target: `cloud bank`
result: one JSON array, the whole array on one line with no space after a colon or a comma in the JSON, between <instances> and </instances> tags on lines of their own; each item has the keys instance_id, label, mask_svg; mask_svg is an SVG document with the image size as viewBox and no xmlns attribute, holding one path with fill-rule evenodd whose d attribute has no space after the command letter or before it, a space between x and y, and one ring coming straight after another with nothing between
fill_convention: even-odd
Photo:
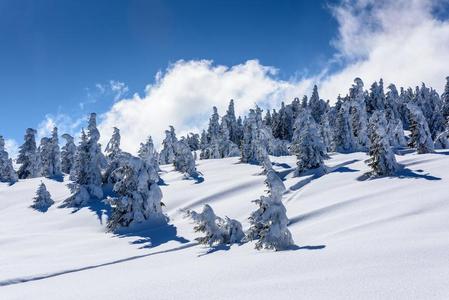
<instances>
[{"instance_id":1,"label":"cloud bank","mask_svg":"<svg viewBox=\"0 0 449 300\"><path fill-rule=\"evenodd\" d=\"M135 95L130 98L117 101L110 110L101 116L100 126L103 145L112 133L112 126L121 128L123 149L135 153L140 142L150 135L160 144L165 129L170 125L174 125L179 134L205 127L213 105L218 107L220 115L224 113L229 100L234 99L236 103L236 110L238 114L244 113L256 104L266 108L277 107L281 101L290 101L309 92L313 84L318 84L321 97L334 102L338 94L345 95L355 77L362 77L368 89L372 82L382 77L386 84L393 82L400 86L416 86L423 82L441 91L449 71L447 65L449 58L449 21L436 18L441 1L419 0L379 1L371 0L344 0L340 4L330 7L331 12L338 22L338 36L331 42L337 52L329 61L329 68L312 77L286 81L277 79L275 68L263 65L255 59L232 67L214 65L212 61L179 61L169 67L165 72L156 74L155 83L148 86L144 96ZM334 69L338 65L337 71L331 72L326 70Z\"/></svg>"}]
</instances>

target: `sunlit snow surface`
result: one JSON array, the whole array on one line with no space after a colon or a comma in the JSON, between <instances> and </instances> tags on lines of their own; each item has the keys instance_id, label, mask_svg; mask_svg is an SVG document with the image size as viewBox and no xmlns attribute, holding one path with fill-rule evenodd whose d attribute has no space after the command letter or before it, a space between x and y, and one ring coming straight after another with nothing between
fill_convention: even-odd
<instances>
[{"instance_id":1,"label":"sunlit snow surface","mask_svg":"<svg viewBox=\"0 0 449 300\"><path fill-rule=\"evenodd\" d=\"M254 243L209 249L196 244L192 221L184 219L180 208L198 209L208 202L219 216L235 218L248 227L247 217L256 207L251 201L263 194L265 188L260 166L239 164L237 158L199 161L197 166L205 181L186 180L169 166L162 167L165 210L170 219L169 226L118 235L104 233L108 207L97 202L76 212L56 207L70 194L64 183L41 178L21 181L12 186L0 183L0 299L125 299L449 299L449 151L434 154L418 155L411 153L396 157L404 167L398 177L368 179L363 175L369 170L364 162L366 155L361 153L332 155L326 162L330 172L322 176L311 174L293 179L294 157L272 157L276 169L284 179L288 191L283 198L290 221L289 228L298 247L292 250L279 252L254 250ZM32 199L42 179L56 203L45 214L31 209Z\"/></svg>"}]
</instances>

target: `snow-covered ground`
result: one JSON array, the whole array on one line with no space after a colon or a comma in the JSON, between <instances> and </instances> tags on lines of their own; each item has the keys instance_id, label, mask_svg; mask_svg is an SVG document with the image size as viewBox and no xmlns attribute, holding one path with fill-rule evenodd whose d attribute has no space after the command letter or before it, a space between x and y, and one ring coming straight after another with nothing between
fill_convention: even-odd
<instances>
[{"instance_id":1,"label":"snow-covered ground","mask_svg":"<svg viewBox=\"0 0 449 300\"><path fill-rule=\"evenodd\" d=\"M13 186L0 185L0 299L151 299L449 299L449 151L434 154L417 155L412 153L396 157L404 167L399 177L366 180L364 174L369 168L363 163L367 155L360 153L333 155L326 163L331 172L321 177L311 175L293 178L294 157L272 157L288 189L283 199L290 222L289 228L298 247L293 250L277 252L254 250L254 242L211 250L196 244L191 221L184 219L180 208L200 209L203 204L209 203L218 215L236 218L247 228L247 216L257 207L251 202L265 191L260 167L238 163L238 158L198 161L198 170L204 174L204 182L185 180L169 166L163 166L163 200L170 222L168 226L119 236L104 233L107 207L97 203L73 213L71 209L56 208L69 194L65 183L44 179L22 180ZM45 183L56 203L45 213L29 209L35 192L41 180Z\"/></svg>"}]
</instances>

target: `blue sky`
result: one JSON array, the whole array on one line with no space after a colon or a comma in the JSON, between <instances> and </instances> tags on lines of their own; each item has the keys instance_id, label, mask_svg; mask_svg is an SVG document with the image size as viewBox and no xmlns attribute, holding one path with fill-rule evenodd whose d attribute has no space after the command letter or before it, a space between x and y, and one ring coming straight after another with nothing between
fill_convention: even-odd
<instances>
[{"instance_id":1,"label":"blue sky","mask_svg":"<svg viewBox=\"0 0 449 300\"><path fill-rule=\"evenodd\" d=\"M112 80L126 83L130 92L142 93L146 85L151 82L158 70L165 69L169 63L182 59L210 59L220 64L234 65L256 57L264 65L276 66L280 71L279 76L286 78L307 70L314 72L320 68L332 53L329 41L336 33L336 22L331 16L325 2L315 1L238 1L232 0L208 1L59 1L55 0L29 1L2 0L0 4L0 77L2 84L2 110L9 112L0 118L0 128L2 133L12 138L20 139L26 127L36 127L46 114L62 112L73 115L82 113L79 103L90 102L88 97L101 98L96 104L85 105L84 110L105 111L113 101L113 95L89 95L98 93L95 84L105 84Z\"/></svg>"},{"instance_id":2,"label":"blue sky","mask_svg":"<svg viewBox=\"0 0 449 300\"><path fill-rule=\"evenodd\" d=\"M39 137L47 134L55 124L60 128L60 133L67 132L76 135L85 123L85 115L93 110L98 113L103 146L116 125L122 130L122 147L132 153L150 133L158 143L168 125L174 125L179 134L201 129L206 124L214 104L222 114L230 98L235 98L238 113L243 114L256 103L266 109L309 93L313 84L318 84L321 97L334 102L338 94L345 94L355 77L362 77L367 89L373 81L383 78L386 86L391 83L407 87L425 83L441 91L449 74L446 63L449 59L449 0L335 0L323 1L255 0L191 0L144 1L28 0L1 0L0 5L0 62L1 102L0 133L8 139L10 152L21 142L26 127L38 128Z\"/></svg>"}]
</instances>

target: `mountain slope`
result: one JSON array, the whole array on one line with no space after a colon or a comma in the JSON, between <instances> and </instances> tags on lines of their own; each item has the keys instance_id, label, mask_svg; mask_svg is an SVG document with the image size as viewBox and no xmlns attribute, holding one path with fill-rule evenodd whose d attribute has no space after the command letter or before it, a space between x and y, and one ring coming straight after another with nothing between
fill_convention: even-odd
<instances>
[{"instance_id":1,"label":"mountain slope","mask_svg":"<svg viewBox=\"0 0 449 300\"><path fill-rule=\"evenodd\" d=\"M293 179L294 157L272 157L276 169L284 179L288 190L283 199L290 222L289 228L298 247L294 250L277 252L255 250L253 243L210 250L195 243L191 222L183 218L180 208L199 209L205 203L210 204L218 215L236 218L247 228L247 216L257 207L251 202L265 191L260 166L238 164L238 158L198 161L198 169L206 178L202 183L184 179L169 166L163 166L163 198L170 221L168 226L120 235L104 234L107 207L97 202L76 212L56 207L70 194L64 183L43 179L23 180L12 186L0 184L0 298L5 299L81 299L113 298L152 299L194 298L198 299L293 298L353 299L368 298L396 299L401 298L448 298L449 259L449 216L448 185L449 153L441 153L418 155L411 153L396 157L403 166L400 176L370 180L363 175L369 170L364 162L366 155L362 153L336 154L326 161L330 173L320 177L312 174ZM56 203L45 214L29 209L36 189L41 180L46 184Z\"/></svg>"}]
</instances>

